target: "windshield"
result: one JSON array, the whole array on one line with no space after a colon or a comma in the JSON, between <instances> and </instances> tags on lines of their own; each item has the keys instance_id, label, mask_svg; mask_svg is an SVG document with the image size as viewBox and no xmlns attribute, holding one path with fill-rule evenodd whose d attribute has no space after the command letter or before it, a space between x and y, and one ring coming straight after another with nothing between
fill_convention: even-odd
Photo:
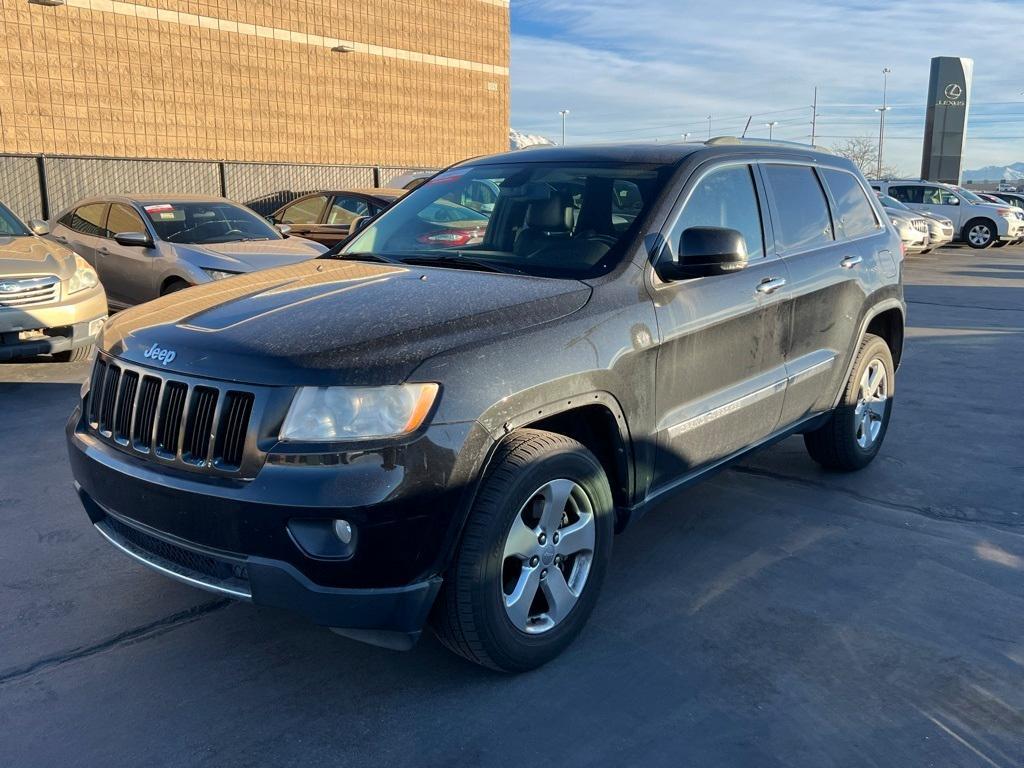
<instances>
[{"instance_id":1,"label":"windshield","mask_svg":"<svg viewBox=\"0 0 1024 768\"><path fill-rule=\"evenodd\" d=\"M577 278L598 275L614 267L674 168L669 165L624 163L521 162L450 169L421 185L356 236L338 255L342 258L369 258L417 264L436 262L447 267L481 268L543 276Z\"/></svg>"},{"instance_id":2,"label":"windshield","mask_svg":"<svg viewBox=\"0 0 1024 768\"><path fill-rule=\"evenodd\" d=\"M213 202L182 202L147 204L143 207L159 238L172 243L195 244L206 244L253 240L279 240L282 236L268 222L249 210L227 202L217 201Z\"/></svg>"},{"instance_id":3,"label":"windshield","mask_svg":"<svg viewBox=\"0 0 1024 768\"><path fill-rule=\"evenodd\" d=\"M12 212L2 204L0 204L0 237L15 237L30 236L30 232Z\"/></svg>"},{"instance_id":4,"label":"windshield","mask_svg":"<svg viewBox=\"0 0 1024 768\"><path fill-rule=\"evenodd\" d=\"M885 208L895 209L905 211L909 211L912 210L901 202L890 196L884 195L880 195L879 198Z\"/></svg>"}]
</instances>

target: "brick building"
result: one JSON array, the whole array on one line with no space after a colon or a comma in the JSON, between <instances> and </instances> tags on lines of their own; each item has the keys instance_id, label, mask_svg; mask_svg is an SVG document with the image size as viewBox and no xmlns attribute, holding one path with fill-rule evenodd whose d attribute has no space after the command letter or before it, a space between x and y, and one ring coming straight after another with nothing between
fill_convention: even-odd
<instances>
[{"instance_id":1,"label":"brick building","mask_svg":"<svg viewBox=\"0 0 1024 768\"><path fill-rule=\"evenodd\" d=\"M509 100L509 0L171 0L0 0L0 152L272 162L436 167L468 156L507 149Z\"/></svg>"}]
</instances>

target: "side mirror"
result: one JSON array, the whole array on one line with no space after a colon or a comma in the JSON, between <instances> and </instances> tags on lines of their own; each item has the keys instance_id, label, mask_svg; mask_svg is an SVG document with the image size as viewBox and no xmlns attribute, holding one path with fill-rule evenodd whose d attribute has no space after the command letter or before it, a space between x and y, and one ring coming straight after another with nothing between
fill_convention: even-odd
<instances>
[{"instance_id":1,"label":"side mirror","mask_svg":"<svg viewBox=\"0 0 1024 768\"><path fill-rule=\"evenodd\" d=\"M150 236L144 232L123 232L115 235L114 238L115 242L122 246L129 247L140 247L147 248L152 246L153 242Z\"/></svg>"},{"instance_id":2,"label":"side mirror","mask_svg":"<svg viewBox=\"0 0 1024 768\"><path fill-rule=\"evenodd\" d=\"M366 227L370 220L370 217L366 216L358 216L351 221L350 223L348 232L349 236L354 235Z\"/></svg>"},{"instance_id":3,"label":"side mirror","mask_svg":"<svg viewBox=\"0 0 1024 768\"><path fill-rule=\"evenodd\" d=\"M733 229L714 227L693 227L685 230L680 237L679 256L677 261L664 260L658 263L655 268L659 278L668 282L692 278L728 274L745 268L748 262L746 244L741 233Z\"/></svg>"},{"instance_id":4,"label":"side mirror","mask_svg":"<svg viewBox=\"0 0 1024 768\"><path fill-rule=\"evenodd\" d=\"M287 224L276 224L275 226L281 235L287 237L291 231L291 226Z\"/></svg>"},{"instance_id":5,"label":"side mirror","mask_svg":"<svg viewBox=\"0 0 1024 768\"><path fill-rule=\"evenodd\" d=\"M47 222L39 219L31 219L28 223L31 232L38 236L44 236L50 233L50 228Z\"/></svg>"}]
</instances>

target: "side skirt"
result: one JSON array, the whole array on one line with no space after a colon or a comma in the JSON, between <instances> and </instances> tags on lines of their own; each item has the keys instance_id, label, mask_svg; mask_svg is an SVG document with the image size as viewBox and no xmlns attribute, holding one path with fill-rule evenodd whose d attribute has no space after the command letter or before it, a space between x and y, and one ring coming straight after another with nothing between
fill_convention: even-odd
<instances>
[{"instance_id":1,"label":"side skirt","mask_svg":"<svg viewBox=\"0 0 1024 768\"><path fill-rule=\"evenodd\" d=\"M814 430L824 424L833 413L829 412L811 415L759 441L721 459L680 477L674 481L649 493L645 500L629 508L620 509L620 513L624 522L618 530L626 530L643 517L652 507L670 497L675 493L683 490L714 475L756 451L769 446L795 434Z\"/></svg>"}]
</instances>

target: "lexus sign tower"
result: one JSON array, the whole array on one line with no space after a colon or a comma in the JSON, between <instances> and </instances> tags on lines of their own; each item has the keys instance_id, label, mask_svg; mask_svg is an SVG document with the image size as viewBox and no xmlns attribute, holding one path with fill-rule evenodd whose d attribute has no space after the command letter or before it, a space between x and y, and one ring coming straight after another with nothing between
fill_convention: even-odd
<instances>
[{"instance_id":1,"label":"lexus sign tower","mask_svg":"<svg viewBox=\"0 0 1024 768\"><path fill-rule=\"evenodd\" d=\"M966 138L967 121L970 101L969 96L973 71L973 59L949 57L936 57L931 60L931 69L921 175L926 180L959 184L961 179L963 154Z\"/></svg>"}]
</instances>

